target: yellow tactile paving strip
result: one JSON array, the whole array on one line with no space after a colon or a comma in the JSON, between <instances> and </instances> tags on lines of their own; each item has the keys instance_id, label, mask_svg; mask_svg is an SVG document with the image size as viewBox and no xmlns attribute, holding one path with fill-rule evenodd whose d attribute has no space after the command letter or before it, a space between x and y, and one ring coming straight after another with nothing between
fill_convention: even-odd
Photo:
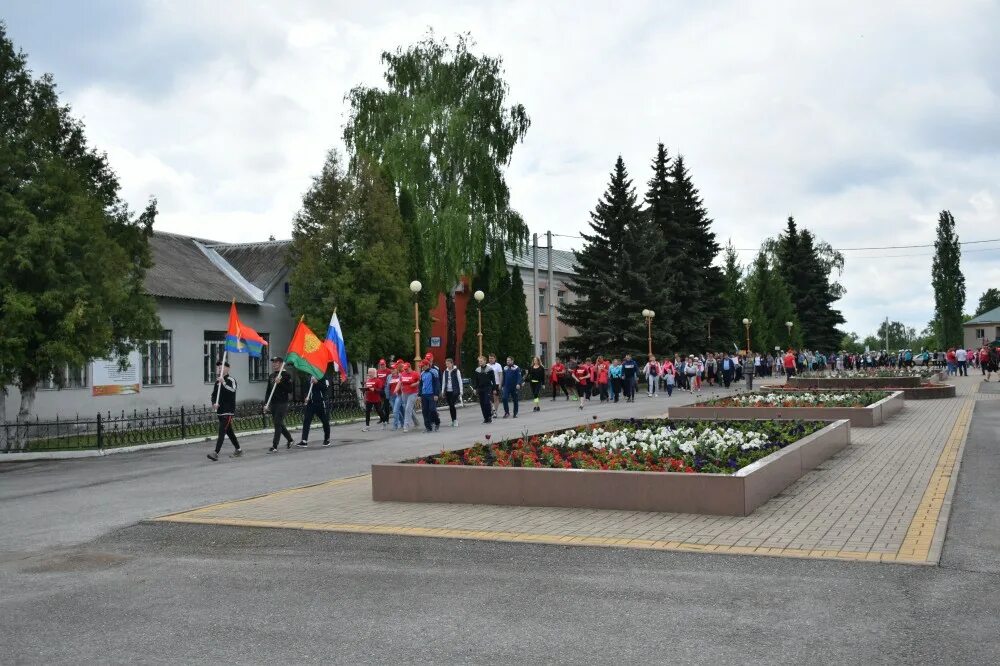
<instances>
[{"instance_id":1,"label":"yellow tactile paving strip","mask_svg":"<svg viewBox=\"0 0 1000 666\"><path fill-rule=\"evenodd\" d=\"M974 403L971 386L961 386L959 399L909 403L901 414L881 428L853 431L853 446L801 480L746 518L547 508L393 503L376 503L371 500L369 475L352 477L209 506L156 519L175 522L550 544L886 562L933 565L939 557L945 504L955 481L961 447L966 437Z\"/></svg>"}]
</instances>

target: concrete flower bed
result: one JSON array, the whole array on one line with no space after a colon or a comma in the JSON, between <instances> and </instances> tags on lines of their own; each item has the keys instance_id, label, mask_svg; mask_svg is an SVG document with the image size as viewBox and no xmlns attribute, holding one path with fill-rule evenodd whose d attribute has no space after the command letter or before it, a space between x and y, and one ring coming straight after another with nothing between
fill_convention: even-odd
<instances>
[{"instance_id":1,"label":"concrete flower bed","mask_svg":"<svg viewBox=\"0 0 1000 666\"><path fill-rule=\"evenodd\" d=\"M426 464L427 458L400 463L372 465L372 491L374 501L387 501L564 507L745 516L825 460L850 444L850 422L842 420L824 426L814 425L813 432L731 473L693 473L689 467L683 471L634 471L630 469L589 469L513 466L482 466L457 462ZM467 450L442 454L450 458L474 450Z\"/></svg>"},{"instance_id":2,"label":"concrete flower bed","mask_svg":"<svg viewBox=\"0 0 1000 666\"><path fill-rule=\"evenodd\" d=\"M688 406L670 407L667 414L671 418L680 418L712 420L721 419L784 419L834 421L844 419L850 421L852 427L877 427L903 408L904 398L902 391L894 391L885 398L865 407L844 407L828 406L820 407L770 406L745 407L715 405L710 403L696 403Z\"/></svg>"},{"instance_id":3,"label":"concrete flower bed","mask_svg":"<svg viewBox=\"0 0 1000 666\"><path fill-rule=\"evenodd\" d=\"M943 399L956 397L956 386L952 384L925 383L915 387L888 387L886 390L903 392L905 400ZM788 392L802 390L784 385L766 385L761 387L761 391L783 391ZM839 390L826 388L822 389L810 389L818 392Z\"/></svg>"},{"instance_id":4,"label":"concrete flower bed","mask_svg":"<svg viewBox=\"0 0 1000 666\"><path fill-rule=\"evenodd\" d=\"M801 389L879 389L902 388L918 388L923 380L920 376L913 375L911 376L887 377L806 377L794 376L788 379L787 384L790 388Z\"/></svg>"}]
</instances>

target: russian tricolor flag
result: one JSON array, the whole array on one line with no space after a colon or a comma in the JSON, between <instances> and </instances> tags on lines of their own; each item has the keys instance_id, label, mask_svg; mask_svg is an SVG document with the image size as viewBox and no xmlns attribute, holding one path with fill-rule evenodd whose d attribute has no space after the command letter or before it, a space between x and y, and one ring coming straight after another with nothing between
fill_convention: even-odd
<instances>
[{"instance_id":1,"label":"russian tricolor flag","mask_svg":"<svg viewBox=\"0 0 1000 666\"><path fill-rule=\"evenodd\" d=\"M341 377L341 381L346 381L347 377L346 368L348 361L345 343L343 333L335 310L329 324L324 345L328 350L332 361L339 372Z\"/></svg>"}]
</instances>

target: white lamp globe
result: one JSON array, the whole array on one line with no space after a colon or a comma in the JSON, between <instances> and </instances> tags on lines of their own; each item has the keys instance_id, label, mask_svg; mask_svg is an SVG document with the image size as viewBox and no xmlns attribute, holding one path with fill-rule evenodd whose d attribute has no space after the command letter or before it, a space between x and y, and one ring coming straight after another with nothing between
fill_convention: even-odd
<instances>
[{"instance_id":1,"label":"white lamp globe","mask_svg":"<svg viewBox=\"0 0 1000 666\"><path fill-rule=\"evenodd\" d=\"M473 295L476 301L478 302L482 302L485 296L484 292L480 290L476 290Z\"/></svg>"},{"instance_id":2,"label":"white lamp globe","mask_svg":"<svg viewBox=\"0 0 1000 666\"><path fill-rule=\"evenodd\" d=\"M422 289L422 285L420 281L415 280L410 283L409 287L411 291L415 294L419 293Z\"/></svg>"}]
</instances>

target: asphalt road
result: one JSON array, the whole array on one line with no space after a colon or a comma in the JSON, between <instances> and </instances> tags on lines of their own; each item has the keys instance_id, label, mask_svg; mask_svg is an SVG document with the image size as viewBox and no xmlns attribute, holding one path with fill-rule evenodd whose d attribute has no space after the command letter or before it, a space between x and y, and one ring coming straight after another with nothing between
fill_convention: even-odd
<instances>
[{"instance_id":1,"label":"asphalt road","mask_svg":"<svg viewBox=\"0 0 1000 666\"><path fill-rule=\"evenodd\" d=\"M993 459L1000 402L982 401L977 405L960 475L941 567L930 567L591 548L137 522L154 515L366 470L372 460L393 460L468 441L474 427L395 437L374 433L373 442L265 456L262 437L247 443L253 455L215 465L202 463L205 445L89 460L4 466L0 478L0 549L0 663L525 663L733 663L994 664L1000 661L1000 561L997 550L1000 491ZM579 420L579 411L562 406L531 418L499 423L493 434L516 433L523 423L538 431ZM641 401L615 414L661 413L665 401ZM340 440L364 437L355 427L341 430Z\"/></svg>"}]
</instances>

